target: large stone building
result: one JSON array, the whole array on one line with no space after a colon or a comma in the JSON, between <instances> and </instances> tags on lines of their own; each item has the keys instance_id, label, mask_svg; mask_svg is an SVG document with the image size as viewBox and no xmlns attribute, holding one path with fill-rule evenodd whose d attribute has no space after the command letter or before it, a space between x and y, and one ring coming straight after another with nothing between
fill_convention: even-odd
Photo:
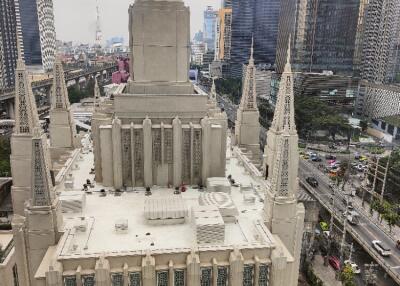
<instances>
[{"instance_id":1,"label":"large stone building","mask_svg":"<svg viewBox=\"0 0 400 286\"><path fill-rule=\"evenodd\" d=\"M189 11L182 1L137 0L130 9L131 45L136 60L134 64L135 78L126 85L125 92L100 103L93 120L93 153L91 137L87 135L82 140L83 148L73 151L63 167L52 176L49 150L45 136L38 125L36 109L23 62L19 60L17 80L21 89L16 92L17 113L16 128L12 143L14 184L19 187L12 190L13 199L24 203L12 220L15 246L15 259L18 276L8 271L5 286L121 286L125 285L162 286L243 286L297 286L304 215L304 207L297 203L297 171L298 167L297 134L294 124L292 73L288 62L283 74L271 141L267 150L275 150L275 154L267 153L272 171L267 181L240 146L234 146L226 132L226 117L216 106L215 84L209 96L200 92L187 81L189 53L188 49ZM249 76L247 107L254 99L254 77ZM239 183L240 187L230 184L226 172ZM178 189L172 188L183 183L188 184ZM150 190L136 185L151 186ZM242 119L238 125L247 123ZM166 65L161 64L166 57Z\"/></svg>"},{"instance_id":2,"label":"large stone building","mask_svg":"<svg viewBox=\"0 0 400 286\"><path fill-rule=\"evenodd\" d=\"M137 1L130 7L130 47L135 59L133 67L135 76L126 86L124 93L115 95L112 106L105 112L100 110L93 123L93 136L95 140L95 158L96 180L104 185L119 188L126 186L147 186L158 185L205 184L208 177L223 176L225 167L226 133L227 123L225 114L220 112L208 117L207 95L195 88L188 78L189 62L189 9L180 1Z\"/></svg>"}]
</instances>

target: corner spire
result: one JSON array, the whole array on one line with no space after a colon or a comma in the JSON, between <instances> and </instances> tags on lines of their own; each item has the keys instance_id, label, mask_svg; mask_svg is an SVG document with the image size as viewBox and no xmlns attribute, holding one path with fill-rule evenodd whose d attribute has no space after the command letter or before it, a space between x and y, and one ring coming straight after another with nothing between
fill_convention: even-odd
<instances>
[{"instance_id":1,"label":"corner spire","mask_svg":"<svg viewBox=\"0 0 400 286\"><path fill-rule=\"evenodd\" d=\"M257 109L256 98L257 97L256 90L256 82L255 75L256 69L254 63L254 57L253 59L254 53L254 49L253 44L254 46L254 40L252 39L251 53L250 55L249 64L247 65L242 94L240 105L240 108L250 110L255 110Z\"/></svg>"},{"instance_id":2,"label":"corner spire","mask_svg":"<svg viewBox=\"0 0 400 286\"><path fill-rule=\"evenodd\" d=\"M285 63L284 73L292 73L291 64L291 35L289 35L288 45L287 54L286 65Z\"/></svg>"},{"instance_id":3,"label":"corner spire","mask_svg":"<svg viewBox=\"0 0 400 286\"><path fill-rule=\"evenodd\" d=\"M254 65L254 37L252 36L251 50L250 54L249 65L251 64Z\"/></svg>"},{"instance_id":4,"label":"corner spire","mask_svg":"<svg viewBox=\"0 0 400 286\"><path fill-rule=\"evenodd\" d=\"M48 164L49 161L47 156L49 156L47 148L46 140L39 128L35 128L32 140L32 173L31 177L32 179L32 187L31 200L32 206L50 206L54 199L54 193L50 174L50 170Z\"/></svg>"},{"instance_id":5,"label":"corner spire","mask_svg":"<svg viewBox=\"0 0 400 286\"><path fill-rule=\"evenodd\" d=\"M95 77L95 81L94 94L94 108L96 108L99 104L99 100L101 95L100 90L97 79L97 77Z\"/></svg>"},{"instance_id":6,"label":"corner spire","mask_svg":"<svg viewBox=\"0 0 400 286\"><path fill-rule=\"evenodd\" d=\"M287 60L284 72L281 78L280 84L275 111L272 124L271 129L277 132L279 132L286 128L290 131L291 134L297 133L295 122L294 99L293 76L290 62L291 58L290 51L290 38L289 42L287 54Z\"/></svg>"},{"instance_id":7,"label":"corner spire","mask_svg":"<svg viewBox=\"0 0 400 286\"><path fill-rule=\"evenodd\" d=\"M64 72L61 59L58 55L54 64L53 71L53 78L52 95L52 99L51 103L52 105L52 109L68 109L70 106L68 95L68 92L65 81Z\"/></svg>"},{"instance_id":8,"label":"corner spire","mask_svg":"<svg viewBox=\"0 0 400 286\"><path fill-rule=\"evenodd\" d=\"M216 91L215 80L216 79L212 78L212 85L211 90L209 94L209 99L213 101L216 101L217 94Z\"/></svg>"},{"instance_id":9,"label":"corner spire","mask_svg":"<svg viewBox=\"0 0 400 286\"><path fill-rule=\"evenodd\" d=\"M17 66L15 72L15 116L16 120L15 125L15 132L18 134L32 134L34 128L39 126L39 121L35 99L32 91L31 84L28 73L27 73L25 64L23 60L19 41L17 39L18 55Z\"/></svg>"}]
</instances>

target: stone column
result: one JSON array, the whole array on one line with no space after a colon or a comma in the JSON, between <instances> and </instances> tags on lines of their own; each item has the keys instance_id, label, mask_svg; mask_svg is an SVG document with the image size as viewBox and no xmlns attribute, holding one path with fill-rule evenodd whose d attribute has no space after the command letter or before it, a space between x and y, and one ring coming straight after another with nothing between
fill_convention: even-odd
<instances>
[{"instance_id":1,"label":"stone column","mask_svg":"<svg viewBox=\"0 0 400 286\"><path fill-rule=\"evenodd\" d=\"M127 263L125 263L123 267L123 286L129 286L129 275L128 268L129 268Z\"/></svg>"},{"instance_id":2,"label":"stone column","mask_svg":"<svg viewBox=\"0 0 400 286\"><path fill-rule=\"evenodd\" d=\"M62 268L62 264L58 262L55 262L54 265L49 266L49 270L47 271L45 275L46 277L46 286L63 286L63 281L62 274L63 270Z\"/></svg>"},{"instance_id":3,"label":"stone column","mask_svg":"<svg viewBox=\"0 0 400 286\"><path fill-rule=\"evenodd\" d=\"M14 106L14 102L12 100L8 100L8 114L10 118L10 119L14 119L15 117Z\"/></svg>"},{"instance_id":4,"label":"stone column","mask_svg":"<svg viewBox=\"0 0 400 286\"><path fill-rule=\"evenodd\" d=\"M12 221L12 226L13 238L15 245L15 251L17 268L19 281L19 285L30 285L29 280L29 274L27 262L26 244L25 235L25 223L26 219L19 215L14 215Z\"/></svg>"},{"instance_id":5,"label":"stone column","mask_svg":"<svg viewBox=\"0 0 400 286\"><path fill-rule=\"evenodd\" d=\"M200 286L200 260L199 255L195 253L194 249L193 248L191 252L187 257L187 285L190 286Z\"/></svg>"},{"instance_id":6,"label":"stone column","mask_svg":"<svg viewBox=\"0 0 400 286\"><path fill-rule=\"evenodd\" d=\"M168 273L169 271L168 275L169 285L174 285L174 267L173 262L174 261L170 260L168 266Z\"/></svg>"},{"instance_id":7,"label":"stone column","mask_svg":"<svg viewBox=\"0 0 400 286\"><path fill-rule=\"evenodd\" d=\"M146 116L146 118L143 122L143 140L144 162L144 183L145 187L150 187L153 185L152 170L152 124L150 119Z\"/></svg>"},{"instance_id":8,"label":"stone column","mask_svg":"<svg viewBox=\"0 0 400 286\"><path fill-rule=\"evenodd\" d=\"M217 286L218 270L218 266L217 261L214 257L212 261L212 266L213 286Z\"/></svg>"},{"instance_id":9,"label":"stone column","mask_svg":"<svg viewBox=\"0 0 400 286\"><path fill-rule=\"evenodd\" d=\"M80 265L77 267L76 274L76 286L82 286L82 274L81 276L82 267Z\"/></svg>"},{"instance_id":10,"label":"stone column","mask_svg":"<svg viewBox=\"0 0 400 286\"><path fill-rule=\"evenodd\" d=\"M256 257L255 255L254 259L255 263L254 268L255 266L254 273L254 286L258 286L259 285L260 269L260 261L257 255Z\"/></svg>"},{"instance_id":11,"label":"stone column","mask_svg":"<svg viewBox=\"0 0 400 286\"><path fill-rule=\"evenodd\" d=\"M121 121L117 118L115 118L112 125L112 142L113 162L114 183L114 187L118 189L122 188L123 183L122 172L122 156L121 135Z\"/></svg>"},{"instance_id":12,"label":"stone column","mask_svg":"<svg viewBox=\"0 0 400 286\"><path fill-rule=\"evenodd\" d=\"M109 261L103 257L101 257L96 261L95 270L95 280L96 286L107 286L111 285L110 274L110 268Z\"/></svg>"},{"instance_id":13,"label":"stone column","mask_svg":"<svg viewBox=\"0 0 400 286\"><path fill-rule=\"evenodd\" d=\"M173 182L174 186L180 186L182 182L182 126L181 122L177 116L173 121L172 123L173 129Z\"/></svg>"},{"instance_id":14,"label":"stone column","mask_svg":"<svg viewBox=\"0 0 400 286\"><path fill-rule=\"evenodd\" d=\"M130 126L131 142L131 163L132 181L132 185L133 187L136 186L135 173L135 144L134 129L134 125L132 122Z\"/></svg>"},{"instance_id":15,"label":"stone column","mask_svg":"<svg viewBox=\"0 0 400 286\"><path fill-rule=\"evenodd\" d=\"M101 126L99 134L100 134L100 146L101 160L102 180L102 184L107 187L114 186L114 181L113 152L112 128L105 126Z\"/></svg>"},{"instance_id":16,"label":"stone column","mask_svg":"<svg viewBox=\"0 0 400 286\"><path fill-rule=\"evenodd\" d=\"M194 155L193 151L194 141L194 127L191 121L190 123L190 147L191 145L190 152L190 183L193 184L193 178L194 180L193 171L193 161Z\"/></svg>"},{"instance_id":17,"label":"stone column","mask_svg":"<svg viewBox=\"0 0 400 286\"><path fill-rule=\"evenodd\" d=\"M291 273L290 269L288 269L287 260L283 252L282 246L278 246L277 248L272 251L271 257L272 263L270 275L270 283L271 285L275 285L296 286L291 284L290 285L291 275L294 275L294 273Z\"/></svg>"},{"instance_id":18,"label":"stone column","mask_svg":"<svg viewBox=\"0 0 400 286\"><path fill-rule=\"evenodd\" d=\"M206 117L201 120L202 132L202 182L204 186L206 183L206 179L208 178L209 174L209 159L208 161L209 151L210 129L209 121L208 117Z\"/></svg>"},{"instance_id":19,"label":"stone column","mask_svg":"<svg viewBox=\"0 0 400 286\"><path fill-rule=\"evenodd\" d=\"M229 281L229 285L232 286L242 286L243 284L243 274L244 260L242 255L240 251L236 248L230 254L229 263L230 261Z\"/></svg>"},{"instance_id":20,"label":"stone column","mask_svg":"<svg viewBox=\"0 0 400 286\"><path fill-rule=\"evenodd\" d=\"M147 252L146 256L143 258L142 263L142 276L143 286L152 286L156 285L156 281L155 264L155 259L150 254L150 252Z\"/></svg>"}]
</instances>

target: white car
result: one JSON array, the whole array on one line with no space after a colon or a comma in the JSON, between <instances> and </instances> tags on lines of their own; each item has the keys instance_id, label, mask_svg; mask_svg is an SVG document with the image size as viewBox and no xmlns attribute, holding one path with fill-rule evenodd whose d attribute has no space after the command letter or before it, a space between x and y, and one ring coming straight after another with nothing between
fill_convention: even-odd
<instances>
[{"instance_id":1,"label":"white car","mask_svg":"<svg viewBox=\"0 0 400 286\"><path fill-rule=\"evenodd\" d=\"M377 240L373 240L372 243L372 244L375 249L379 253L383 256L390 256L391 254L391 249L381 242L382 241Z\"/></svg>"},{"instance_id":2,"label":"white car","mask_svg":"<svg viewBox=\"0 0 400 286\"><path fill-rule=\"evenodd\" d=\"M361 269L359 268L357 264L349 260L345 260L344 263L344 265L348 265L351 266L352 269L354 274L359 274L361 273Z\"/></svg>"}]
</instances>

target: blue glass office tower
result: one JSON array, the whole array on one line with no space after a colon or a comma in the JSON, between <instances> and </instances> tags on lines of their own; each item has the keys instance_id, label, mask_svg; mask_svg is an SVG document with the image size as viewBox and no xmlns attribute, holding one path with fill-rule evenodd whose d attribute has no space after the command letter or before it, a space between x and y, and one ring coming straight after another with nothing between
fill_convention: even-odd
<instances>
[{"instance_id":1,"label":"blue glass office tower","mask_svg":"<svg viewBox=\"0 0 400 286\"><path fill-rule=\"evenodd\" d=\"M0 68L0 90L4 88L8 88L13 86L15 81L15 69L17 58L17 32L16 13L14 0L0 0Z\"/></svg>"},{"instance_id":2,"label":"blue glass office tower","mask_svg":"<svg viewBox=\"0 0 400 286\"><path fill-rule=\"evenodd\" d=\"M39 28L37 7L36 0L18 0L20 4L19 6L20 14L21 31L23 36L23 44L24 56L26 65L42 65L42 58L40 36Z\"/></svg>"},{"instance_id":3,"label":"blue glass office tower","mask_svg":"<svg viewBox=\"0 0 400 286\"><path fill-rule=\"evenodd\" d=\"M279 25L281 0L232 0L232 36L231 65L232 77L242 77L242 65L247 63L250 53L250 49L252 38L254 36L254 57L256 64L268 64L272 66L275 64L276 51Z\"/></svg>"},{"instance_id":4,"label":"blue glass office tower","mask_svg":"<svg viewBox=\"0 0 400 286\"><path fill-rule=\"evenodd\" d=\"M204 12L204 31L203 29L204 36L204 40L207 45L207 50L211 51L215 50L216 29L216 27L217 11L214 11L212 7L208 6L206 10Z\"/></svg>"}]
</instances>

